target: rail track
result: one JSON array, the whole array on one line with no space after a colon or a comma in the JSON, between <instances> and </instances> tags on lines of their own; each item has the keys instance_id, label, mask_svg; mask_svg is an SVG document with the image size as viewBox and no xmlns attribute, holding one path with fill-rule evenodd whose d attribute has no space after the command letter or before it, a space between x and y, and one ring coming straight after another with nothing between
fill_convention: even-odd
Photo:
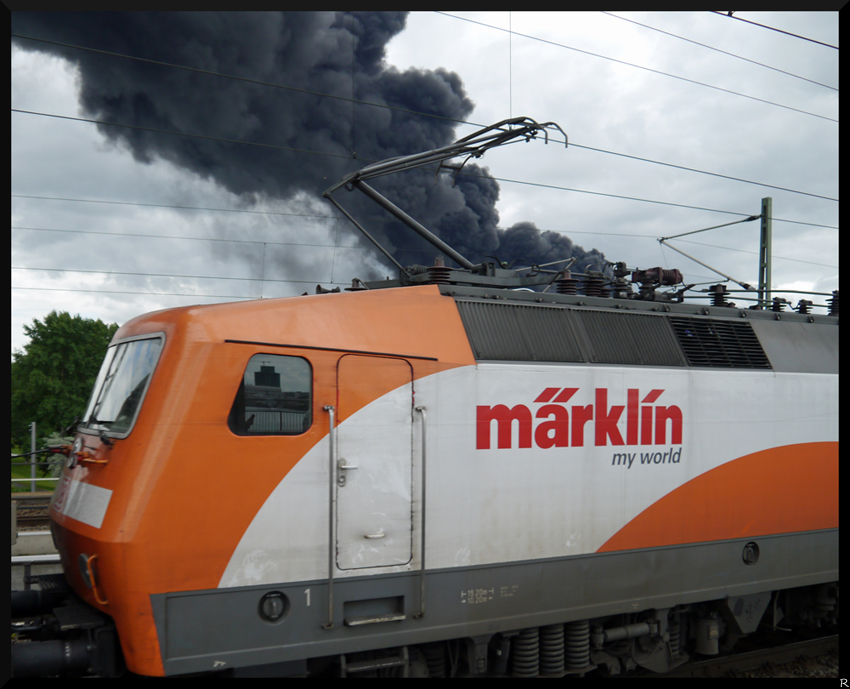
<instances>
[{"instance_id":1,"label":"rail track","mask_svg":"<svg viewBox=\"0 0 850 689\"><path fill-rule=\"evenodd\" d=\"M813 657L823 655L838 649L838 633L801 640L794 640L761 648L755 648L728 655L691 662L664 675L664 677L720 677L735 673L740 673L758 669L769 665L774 666L792 662L802 657ZM775 636L769 633L768 637L775 640Z\"/></svg>"},{"instance_id":2,"label":"rail track","mask_svg":"<svg viewBox=\"0 0 850 689\"><path fill-rule=\"evenodd\" d=\"M16 522L18 527L23 529L44 528L49 527L48 506L52 493L12 493L11 499L16 505Z\"/></svg>"}]
</instances>

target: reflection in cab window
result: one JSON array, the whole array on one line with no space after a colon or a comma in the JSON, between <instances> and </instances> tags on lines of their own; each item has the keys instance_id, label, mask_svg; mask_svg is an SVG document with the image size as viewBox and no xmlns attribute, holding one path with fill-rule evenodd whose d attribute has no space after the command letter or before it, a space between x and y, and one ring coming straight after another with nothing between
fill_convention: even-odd
<instances>
[{"instance_id":1,"label":"reflection in cab window","mask_svg":"<svg viewBox=\"0 0 850 689\"><path fill-rule=\"evenodd\" d=\"M291 435L303 433L311 426L312 394L312 373L310 365L305 359L299 357L262 354L251 356L238 389L228 420L229 428L238 435Z\"/></svg>"}]
</instances>

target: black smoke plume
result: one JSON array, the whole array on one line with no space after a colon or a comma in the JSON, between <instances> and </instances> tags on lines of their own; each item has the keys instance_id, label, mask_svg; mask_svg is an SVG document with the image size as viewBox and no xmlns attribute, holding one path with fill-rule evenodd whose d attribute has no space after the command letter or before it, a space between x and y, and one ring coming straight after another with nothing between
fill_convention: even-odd
<instances>
[{"instance_id":1,"label":"black smoke plume","mask_svg":"<svg viewBox=\"0 0 850 689\"><path fill-rule=\"evenodd\" d=\"M465 120L474 109L458 75L444 70L398 70L384 62L386 44L405 27L405 12L349 13L16 13L12 13L12 33L58 42L51 43L15 38L21 48L58 54L78 66L81 79L80 105L87 116L104 121L284 147L272 148L159 133L141 129L98 125L105 138L127 144L137 160L149 163L158 156L212 180L247 200L267 198L289 201L302 192L316 197L342 177L372 161L437 148L455 141L456 120ZM498 230L498 185L485 168L469 164L453 186L447 178L434 185L433 173L413 171L377 180L373 186L475 263L489 255L526 265L577 256L577 267L601 266L605 258L597 251L586 252L558 232L542 232L529 222ZM438 252L360 194L338 194L339 201L388 247L401 264L429 263ZM244 78L239 80L63 46L59 42ZM314 94L325 94L398 108L392 110Z\"/></svg>"}]
</instances>

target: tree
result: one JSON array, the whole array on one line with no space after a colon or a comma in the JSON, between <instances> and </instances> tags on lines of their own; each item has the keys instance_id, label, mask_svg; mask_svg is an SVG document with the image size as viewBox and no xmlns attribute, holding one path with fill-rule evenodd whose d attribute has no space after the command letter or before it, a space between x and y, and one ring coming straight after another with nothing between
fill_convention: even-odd
<instances>
[{"instance_id":1,"label":"tree","mask_svg":"<svg viewBox=\"0 0 850 689\"><path fill-rule=\"evenodd\" d=\"M44 437L69 425L76 416L82 416L108 345L118 328L118 324L106 324L100 320L87 319L64 312L51 311L42 322L35 318L30 326L24 326L24 332L31 339L24 349L13 351L11 369L12 444L24 448L29 448L30 423L35 420L39 436Z\"/></svg>"}]
</instances>

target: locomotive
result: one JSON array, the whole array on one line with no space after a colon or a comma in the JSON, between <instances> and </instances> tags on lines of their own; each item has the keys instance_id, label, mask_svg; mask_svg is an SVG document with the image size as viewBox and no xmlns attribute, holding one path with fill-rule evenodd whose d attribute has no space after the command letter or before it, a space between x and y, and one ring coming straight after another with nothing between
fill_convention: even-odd
<instances>
[{"instance_id":1,"label":"locomotive","mask_svg":"<svg viewBox=\"0 0 850 689\"><path fill-rule=\"evenodd\" d=\"M234 675L376 674L529 676L671 670L695 654L716 655L759 628L831 625L838 620L838 293L828 315L688 303L671 287L682 280L678 271L632 271L615 265L614 278L535 266L511 271L496 261L475 264L453 251L364 183L370 174L474 154L518 136L533 137L550 126L519 118L493 126L446 149L369 166L336 184L368 194L461 266L399 267L399 278L335 293L169 309L140 316L120 327L110 345L50 507L51 529L65 574L41 577L41 591L12 598L12 618L42 616L30 644L13 644L14 675L74 673L164 675L212 672Z\"/></svg>"}]
</instances>

